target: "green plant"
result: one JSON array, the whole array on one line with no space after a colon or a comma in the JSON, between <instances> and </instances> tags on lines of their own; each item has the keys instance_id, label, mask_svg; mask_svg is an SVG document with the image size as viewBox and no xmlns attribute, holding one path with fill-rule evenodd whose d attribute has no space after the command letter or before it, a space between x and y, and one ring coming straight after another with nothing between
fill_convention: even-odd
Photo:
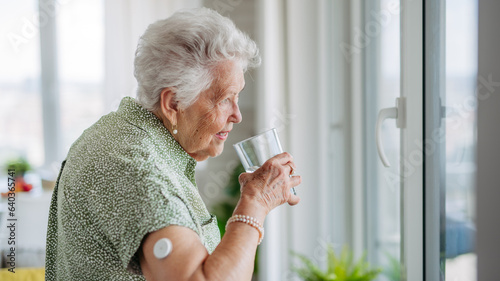
<instances>
[{"instance_id":1,"label":"green plant","mask_svg":"<svg viewBox=\"0 0 500 281\"><path fill-rule=\"evenodd\" d=\"M7 172L12 171L14 171L16 177L23 176L27 171L31 170L31 166L30 165L26 159L22 157L17 157L19 158L13 158L6 162L6 170Z\"/></svg>"},{"instance_id":2,"label":"green plant","mask_svg":"<svg viewBox=\"0 0 500 281\"><path fill-rule=\"evenodd\" d=\"M293 255L299 258L303 266L299 268L295 267L291 269L297 273L299 277L306 281L369 281L375 279L381 271L379 268L372 268L365 260L366 258L364 254L358 261L354 261L352 251L345 245L339 256L336 255L331 244L328 244L327 251L327 269L324 271L319 268L312 260L301 254L292 252Z\"/></svg>"},{"instance_id":3,"label":"green plant","mask_svg":"<svg viewBox=\"0 0 500 281\"><path fill-rule=\"evenodd\" d=\"M391 281L400 281L401 279L401 265L400 260L396 258L389 254L386 254L387 257L389 261L389 265L384 270L383 274Z\"/></svg>"}]
</instances>

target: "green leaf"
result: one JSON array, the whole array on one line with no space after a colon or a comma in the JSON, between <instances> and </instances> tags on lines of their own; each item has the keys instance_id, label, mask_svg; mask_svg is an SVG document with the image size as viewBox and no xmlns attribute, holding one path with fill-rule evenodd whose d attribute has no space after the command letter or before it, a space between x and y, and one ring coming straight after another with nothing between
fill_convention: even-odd
<instances>
[{"instance_id":1,"label":"green leaf","mask_svg":"<svg viewBox=\"0 0 500 281\"><path fill-rule=\"evenodd\" d=\"M401 280L401 265L399 260L391 255L387 253L386 254L387 259L388 257L389 262L389 266L384 269L383 274L391 281L397 281Z\"/></svg>"},{"instance_id":2,"label":"green leaf","mask_svg":"<svg viewBox=\"0 0 500 281\"><path fill-rule=\"evenodd\" d=\"M363 254L359 260L354 261L352 251L346 246L344 246L339 257L335 252L332 245L328 243L327 250L327 269L323 271L310 259L303 255L298 253L292 252L293 256L297 257L303 266L298 268L294 267L291 269L301 278L306 281L369 281L374 279L380 274L381 270L377 268L372 268L366 260L366 254Z\"/></svg>"},{"instance_id":3,"label":"green leaf","mask_svg":"<svg viewBox=\"0 0 500 281\"><path fill-rule=\"evenodd\" d=\"M31 170L31 167L28 161L23 157L17 157L19 158L14 158L7 161L5 167L6 165L6 171L14 171L16 176L24 176L24 175L27 171Z\"/></svg>"}]
</instances>

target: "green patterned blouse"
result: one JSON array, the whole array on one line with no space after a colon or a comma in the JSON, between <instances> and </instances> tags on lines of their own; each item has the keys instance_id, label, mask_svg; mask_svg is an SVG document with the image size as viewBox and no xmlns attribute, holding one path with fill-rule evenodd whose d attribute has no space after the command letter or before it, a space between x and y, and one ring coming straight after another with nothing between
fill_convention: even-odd
<instances>
[{"instance_id":1,"label":"green patterned blouse","mask_svg":"<svg viewBox=\"0 0 500 281\"><path fill-rule=\"evenodd\" d=\"M196 232L210 254L220 242L220 235L215 217L209 213L197 189L194 176L196 161L187 154L155 115L143 108L132 98L127 97L122 100L118 110L103 117L86 131L82 135L72 146L61 168L51 202L47 236L46 263L46 280L145 280L141 273L138 255L138 250L145 235L170 225L178 225L190 228Z\"/></svg>"}]
</instances>

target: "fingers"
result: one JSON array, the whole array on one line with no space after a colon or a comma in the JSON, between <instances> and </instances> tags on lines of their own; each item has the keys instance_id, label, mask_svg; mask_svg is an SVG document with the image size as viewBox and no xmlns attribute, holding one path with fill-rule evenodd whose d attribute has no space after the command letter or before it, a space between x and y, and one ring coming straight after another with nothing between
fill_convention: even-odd
<instances>
[{"instance_id":1,"label":"fingers","mask_svg":"<svg viewBox=\"0 0 500 281\"><path fill-rule=\"evenodd\" d=\"M278 154L267 161L276 162L279 164L284 165L290 162L294 163L293 162L293 157L287 152L285 152Z\"/></svg>"},{"instance_id":2,"label":"fingers","mask_svg":"<svg viewBox=\"0 0 500 281\"><path fill-rule=\"evenodd\" d=\"M290 187L294 187L300 184L301 180L301 176L293 177L291 176L295 173L296 167L293 158L288 152L286 152L279 154L268 160L269 161L268 165L276 167L280 170L282 176L288 177L286 186Z\"/></svg>"},{"instance_id":3,"label":"fingers","mask_svg":"<svg viewBox=\"0 0 500 281\"><path fill-rule=\"evenodd\" d=\"M246 183L250 178L249 176L252 174L244 172L239 175L238 180L241 186L245 185Z\"/></svg>"},{"instance_id":4,"label":"fingers","mask_svg":"<svg viewBox=\"0 0 500 281\"><path fill-rule=\"evenodd\" d=\"M295 173L296 167L294 163L293 162L289 162L285 165L288 166L289 172L288 174L291 176L292 175Z\"/></svg>"},{"instance_id":5,"label":"fingers","mask_svg":"<svg viewBox=\"0 0 500 281\"><path fill-rule=\"evenodd\" d=\"M300 197L294 194L292 190L290 189L290 194L288 202L288 204L292 206L298 204L300 200ZM301 176L292 176L290 179L290 185L292 186L291 188L293 188L301 184L302 180Z\"/></svg>"},{"instance_id":6,"label":"fingers","mask_svg":"<svg viewBox=\"0 0 500 281\"><path fill-rule=\"evenodd\" d=\"M292 176L296 169L296 166L291 155L285 152L277 155L269 160L253 173L242 173L239 177L239 181L242 187L242 193L261 199L269 209L273 209L278 206L284 203L288 203L290 205L296 205L301 199L290 190L301 183L302 179L300 175Z\"/></svg>"},{"instance_id":7,"label":"fingers","mask_svg":"<svg viewBox=\"0 0 500 281\"><path fill-rule=\"evenodd\" d=\"M290 182L292 187L295 187L301 184L302 180L302 177L299 175L295 175L297 176L291 176L290 178Z\"/></svg>"},{"instance_id":8,"label":"fingers","mask_svg":"<svg viewBox=\"0 0 500 281\"><path fill-rule=\"evenodd\" d=\"M292 175L296 169L296 166L294 162L293 163L293 158L288 152L284 152L277 155L271 158L264 163L263 167L265 166L269 168L269 166L273 166L279 168L279 169L284 168L281 170L284 174L288 175Z\"/></svg>"},{"instance_id":9,"label":"fingers","mask_svg":"<svg viewBox=\"0 0 500 281\"><path fill-rule=\"evenodd\" d=\"M300 201L300 197L296 195L293 194L292 193L288 202L289 205L292 206L293 206L299 203Z\"/></svg>"}]
</instances>

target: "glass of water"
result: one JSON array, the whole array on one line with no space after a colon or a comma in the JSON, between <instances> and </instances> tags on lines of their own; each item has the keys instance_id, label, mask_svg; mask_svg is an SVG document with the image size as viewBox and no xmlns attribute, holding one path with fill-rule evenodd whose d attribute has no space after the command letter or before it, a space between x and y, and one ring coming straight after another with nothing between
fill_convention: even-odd
<instances>
[{"instance_id":1,"label":"glass of water","mask_svg":"<svg viewBox=\"0 0 500 281\"><path fill-rule=\"evenodd\" d=\"M246 172L252 173L265 163L269 159L283 152L279 137L275 128L274 128L234 144L236 151ZM296 195L295 189L291 188L292 193Z\"/></svg>"}]
</instances>

